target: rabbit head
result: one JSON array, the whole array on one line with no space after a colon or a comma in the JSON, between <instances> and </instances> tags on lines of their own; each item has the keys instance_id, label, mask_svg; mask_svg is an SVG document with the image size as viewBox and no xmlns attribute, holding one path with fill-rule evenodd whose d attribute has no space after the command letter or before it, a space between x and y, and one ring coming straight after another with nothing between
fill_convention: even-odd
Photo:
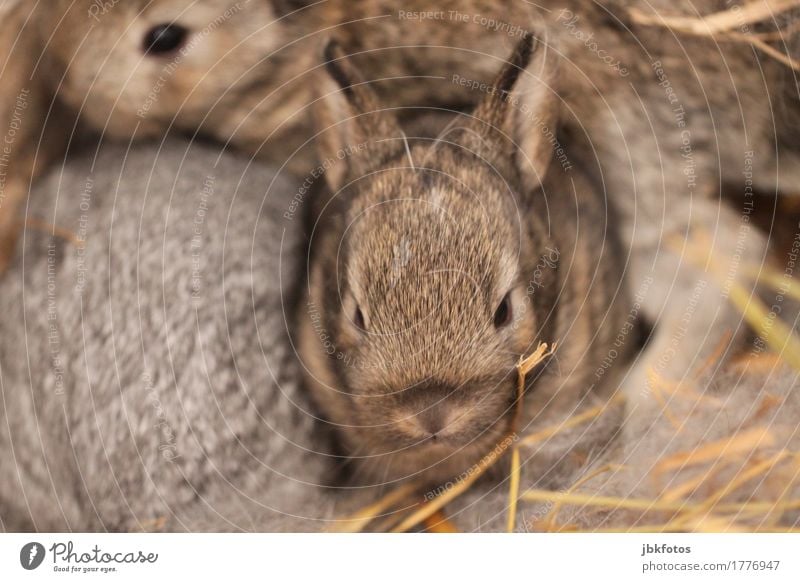
<instances>
[{"instance_id":1,"label":"rabbit head","mask_svg":"<svg viewBox=\"0 0 800 582\"><path fill-rule=\"evenodd\" d=\"M321 150L331 194L315 221L310 272L310 296L301 313L301 350L309 373L311 389L323 415L338 428L349 454L364 461L367 473L378 479L416 476L438 481L466 469L506 434L517 396L515 363L541 341L554 300L544 292L529 296L525 288L542 257L549 254L547 230L530 210L552 161L552 148L536 124L552 127L558 117L558 99L552 87L556 73L546 60L547 50L526 34L477 108L469 115L456 115L442 133L432 139L406 137L391 110L383 109L371 90L334 43L327 48L327 67L335 87L320 100ZM552 286L557 270L557 257L540 282L544 290Z\"/></svg>"},{"instance_id":2,"label":"rabbit head","mask_svg":"<svg viewBox=\"0 0 800 582\"><path fill-rule=\"evenodd\" d=\"M83 119L96 129L126 137L158 132L171 124L198 129L220 100L236 95L240 87L268 80L267 59L287 42L286 19L279 18L285 6L265 0L81 0L58 0L37 14L40 38L50 39L45 55L59 79L58 95L73 108L79 110Z\"/></svg>"}]
</instances>

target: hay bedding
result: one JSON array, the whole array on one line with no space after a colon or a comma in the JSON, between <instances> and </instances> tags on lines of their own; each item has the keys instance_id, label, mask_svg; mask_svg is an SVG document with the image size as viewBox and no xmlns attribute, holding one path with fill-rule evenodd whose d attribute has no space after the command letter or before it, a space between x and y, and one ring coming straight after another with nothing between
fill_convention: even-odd
<instances>
[{"instance_id":1,"label":"hay bedding","mask_svg":"<svg viewBox=\"0 0 800 582\"><path fill-rule=\"evenodd\" d=\"M726 364L725 370L712 381L706 373L677 384L653 377L654 405L649 411L634 407L626 413L631 417L610 447L591 453L582 465L569 476L562 476L563 487L556 489L538 487L539 475L526 471L525 455L557 434L613 417L626 407L621 395L555 426L521 436L507 454L490 462L504 461L509 475L499 484L480 484L480 477L488 467L479 463L470 479L460 480L430 501L412 485L403 485L368 507L338 523L336 531L388 530L480 531L795 531L800 523L800 396L795 389L799 374L774 355L759 356L744 356Z\"/></svg>"}]
</instances>

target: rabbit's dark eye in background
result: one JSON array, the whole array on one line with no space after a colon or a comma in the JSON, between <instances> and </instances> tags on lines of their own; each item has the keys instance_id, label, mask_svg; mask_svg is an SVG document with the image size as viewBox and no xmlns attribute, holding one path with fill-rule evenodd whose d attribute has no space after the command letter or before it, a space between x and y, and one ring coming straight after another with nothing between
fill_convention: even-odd
<instances>
[{"instance_id":1,"label":"rabbit's dark eye in background","mask_svg":"<svg viewBox=\"0 0 800 582\"><path fill-rule=\"evenodd\" d=\"M362 331L366 331L366 326L364 316L361 308L357 306L353 318L353 323L358 329Z\"/></svg>"},{"instance_id":2,"label":"rabbit's dark eye in background","mask_svg":"<svg viewBox=\"0 0 800 582\"><path fill-rule=\"evenodd\" d=\"M511 294L509 291L503 298L496 310L494 316L494 326L498 329L505 327L513 320L513 314L511 302Z\"/></svg>"},{"instance_id":3,"label":"rabbit's dark eye in background","mask_svg":"<svg viewBox=\"0 0 800 582\"><path fill-rule=\"evenodd\" d=\"M182 47L189 35L189 30L182 26L172 23L166 23L157 25L150 29L145 35L143 45L143 49L145 53L155 55L161 55L170 53Z\"/></svg>"}]
</instances>

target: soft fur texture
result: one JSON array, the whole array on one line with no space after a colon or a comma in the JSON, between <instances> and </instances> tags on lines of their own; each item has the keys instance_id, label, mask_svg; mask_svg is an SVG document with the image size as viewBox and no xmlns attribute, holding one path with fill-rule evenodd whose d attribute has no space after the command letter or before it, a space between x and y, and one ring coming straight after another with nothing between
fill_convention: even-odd
<instances>
[{"instance_id":1,"label":"soft fur texture","mask_svg":"<svg viewBox=\"0 0 800 582\"><path fill-rule=\"evenodd\" d=\"M691 297L696 283L705 273L665 246L666 238L702 228L715 232L715 250L733 273L739 260L762 261L767 249L762 238L741 233L749 210L747 194L734 212L721 207L718 195L723 186L741 189L745 171L755 189L795 193L800 165L792 131L797 114L797 82L784 65L747 45L669 32L662 27L636 23L629 9L651 14L699 16L722 9L719 1L592 4L577 0L499 3L493 0L447 0L438 4L436 16L421 20L418 13L432 10L426 1L255 2L170 0L107 3L109 8L92 19L90 0L33 9L29 3L6 3L2 53L14 54L1 73L0 120L14 119L21 91L28 90L22 128L10 153L14 162L0 212L0 262L15 238L8 225L14 206L26 196L35 152L40 166L69 139L88 128L123 136L156 134L170 127L211 136L304 172L312 168L308 107L314 98L314 79L323 40L336 36L389 106L464 106L479 102L499 63L524 30L535 29L550 50L549 61L561 68L559 95L570 146L565 154L598 174L620 212L628 280L633 294L652 277L642 309L657 326L652 348L628 384L639 387L645 379L644 369L664 355L691 300L699 303L686 335L707 339L701 349L681 350L661 372L677 379L697 352L715 348L722 334L739 323L733 310L716 311L721 289L713 281L697 301ZM174 21L193 32L185 54L153 56L142 53L143 36L152 25ZM775 24L745 25L734 32L775 31ZM71 119L81 119L75 135ZM796 11L779 22L796 19Z\"/></svg>"},{"instance_id":2,"label":"soft fur texture","mask_svg":"<svg viewBox=\"0 0 800 582\"><path fill-rule=\"evenodd\" d=\"M285 335L301 253L300 221L282 218L296 189L272 170L203 146L170 141L128 150L120 146L104 146L98 155L88 152L50 175L39 187L26 214L29 223L11 269L0 282L2 395L0 403L0 524L4 530L230 530L287 531L318 530L335 510L331 490L321 487L331 466L298 383L300 375Z\"/></svg>"},{"instance_id":3,"label":"soft fur texture","mask_svg":"<svg viewBox=\"0 0 800 582\"><path fill-rule=\"evenodd\" d=\"M430 8L426 3L362 2L328 2L274 21L302 2L250 3L198 39L191 57L181 59L177 71L171 71L172 60L154 61L140 54L142 33L150 25L180 17L201 31L234 2L193 3L182 0L150 3L148 12L138 13L144 3L116 2L84 39L94 21L87 13L92 4L87 0L75 3L68 18L61 19L60 2L26 21L31 4L5 2L1 51L6 55L0 109L4 129L21 120L11 153L13 171L1 185L2 203L0 229L6 235L14 204L27 194L35 151L44 162L72 136L72 113L96 130L112 130L119 135L158 133L174 123L190 133L198 130L268 156L290 153L309 137L308 116L301 113L312 97L314 67L318 66L320 37L334 31L347 51L362 52L355 58L368 79L395 77L375 85L391 105L474 104L484 93L460 86L453 76L488 82L515 39L514 35L478 23L400 18L398 7L407 12ZM734 312L716 312L724 298L716 282L663 244L666 234L701 228L714 232L716 251L726 262L721 269L737 276L739 261L760 262L766 253L763 238L746 225L748 197L735 212L719 207L716 195L722 184L741 189L750 149L756 188L796 191L798 163L793 131L798 100L796 78L783 66L744 45L670 34L661 28L632 23L626 5L547 2L537 10L524 3L500 4L483 0L453 0L440 6L471 16L494 16L502 24L541 27L566 79L559 92L569 115L566 131L589 139L606 187L623 212L625 241L635 252L619 261L634 261L629 279L634 294L652 274L642 309L658 324L648 352L628 378L629 395L645 393L646 369L677 345L680 349L658 372L677 379L719 344L720 335L742 327ZM15 375L32 384L26 358L17 357L25 341L19 321L11 321L4 343L12 353L2 361L4 389ZM722 6L717 2L678 3L662 1L652 7L663 13L709 14ZM22 317L19 274L3 296L10 314ZM626 78L602 60L584 37L592 32L597 47L617 59L631 71ZM67 325L59 341L61 355L83 347L63 339L79 331ZM26 301L47 291L34 285L24 287ZM16 479L13 466L3 461L0 472ZM140 120L134 109L147 104L152 106ZM49 476L43 474L36 482L48 491ZM49 353L50 345L40 337L40 352ZM98 253L101 260L90 263L108 265L108 254ZM20 492L11 489L7 495L16 503ZM163 75L165 84L150 98ZM690 326L681 322L691 309ZM24 422L14 409L14 423ZM574 22L561 8L579 17ZM156 276L143 267L142 276Z\"/></svg>"},{"instance_id":4,"label":"soft fur texture","mask_svg":"<svg viewBox=\"0 0 800 582\"><path fill-rule=\"evenodd\" d=\"M281 218L295 189L266 169L208 149L170 142L132 149L105 146L96 158L92 151L53 173L43 184L26 216L36 220L27 230L12 270L1 283L4 320L1 353L3 414L0 418L0 514L4 530L209 530L294 531L323 529L328 519L346 516L389 488L363 489L346 496L315 484L329 482L332 465L326 454L326 435L318 433L296 382L299 374L283 335L293 277L297 277L299 223ZM669 398L671 417L690 420L680 433L658 407L645 408L627 438L616 432L620 419L616 413L598 419L581 431L580 447L549 442L573 460L543 466L523 459L523 488L567 489L580 477L611 462L629 467L589 481L578 492L654 498L676 482L651 480L652 465L670 454L731 436L736 429L767 425L775 440L755 452L766 455L786 446L797 449L796 373L754 361L746 375L736 369L719 376L707 394L719 400L698 409L691 399ZM463 531L502 531L506 523L508 481L487 479L451 504L446 512ZM558 520L584 527L623 527L644 523L637 514L564 506ZM536 531L553 504L521 503L516 529ZM735 493L737 500L771 498L785 481L778 477L771 484L754 481ZM214 175L213 193L203 202L203 188ZM85 250L64 237L86 238ZM55 237L48 235L48 222L60 226ZM737 474L735 465L720 476ZM615 432L613 447L604 446ZM790 513L780 523L791 524Z\"/></svg>"},{"instance_id":5,"label":"soft fur texture","mask_svg":"<svg viewBox=\"0 0 800 582\"><path fill-rule=\"evenodd\" d=\"M578 168L562 168L538 123L547 129L557 125L556 72L549 69L543 44L533 51L531 37L521 41L496 79L493 92L469 115L444 116L444 131L431 133L431 121L403 129L368 88L348 59L342 57L330 67L341 88L326 96L323 159L337 160L326 174L332 193L313 231L308 301L300 307L299 342L313 397L353 458L360 484L415 477L439 484L468 469L509 432L517 397L516 363L543 342L559 344L545 369L533 383L517 430L544 425L606 398L608 368L623 361L636 341L635 325L623 330L627 300L613 215L598 186ZM562 453L555 441L537 456L541 466ZM521 96L535 98L531 110L520 107Z\"/></svg>"}]
</instances>

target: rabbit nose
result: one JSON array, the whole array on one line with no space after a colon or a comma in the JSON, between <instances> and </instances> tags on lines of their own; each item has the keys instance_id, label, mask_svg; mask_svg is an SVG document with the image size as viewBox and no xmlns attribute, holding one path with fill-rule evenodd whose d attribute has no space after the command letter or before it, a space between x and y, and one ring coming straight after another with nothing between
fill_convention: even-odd
<instances>
[{"instance_id":1,"label":"rabbit nose","mask_svg":"<svg viewBox=\"0 0 800 582\"><path fill-rule=\"evenodd\" d=\"M456 388L445 383L431 381L427 381L409 388L405 395L405 409L411 414L409 419L412 432L420 437L437 441L441 441L447 437L455 408Z\"/></svg>"},{"instance_id":2,"label":"rabbit nose","mask_svg":"<svg viewBox=\"0 0 800 582\"><path fill-rule=\"evenodd\" d=\"M423 433L434 441L438 439L447 427L447 413L443 410L443 406L438 405L424 411L417 415L416 422Z\"/></svg>"}]
</instances>

